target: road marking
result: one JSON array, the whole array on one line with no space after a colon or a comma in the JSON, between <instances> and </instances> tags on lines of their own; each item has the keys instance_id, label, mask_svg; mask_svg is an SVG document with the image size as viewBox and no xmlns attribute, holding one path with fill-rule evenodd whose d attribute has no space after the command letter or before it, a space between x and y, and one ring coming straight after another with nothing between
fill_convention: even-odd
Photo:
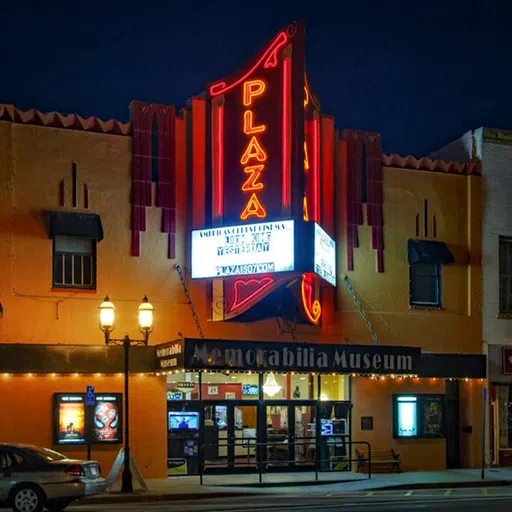
<instances>
[{"instance_id":1,"label":"road marking","mask_svg":"<svg viewBox=\"0 0 512 512\"><path fill-rule=\"evenodd\" d=\"M406 492L405 495L406 496L410 496L412 495L414 491L412 490L410 490Z\"/></svg>"},{"instance_id":2,"label":"road marking","mask_svg":"<svg viewBox=\"0 0 512 512\"><path fill-rule=\"evenodd\" d=\"M483 488L482 491L482 495L484 496L488 496L488 490L487 488Z\"/></svg>"},{"instance_id":3,"label":"road marking","mask_svg":"<svg viewBox=\"0 0 512 512\"><path fill-rule=\"evenodd\" d=\"M445 491L444 496L449 496L451 494L452 490L453 489L449 489Z\"/></svg>"}]
</instances>

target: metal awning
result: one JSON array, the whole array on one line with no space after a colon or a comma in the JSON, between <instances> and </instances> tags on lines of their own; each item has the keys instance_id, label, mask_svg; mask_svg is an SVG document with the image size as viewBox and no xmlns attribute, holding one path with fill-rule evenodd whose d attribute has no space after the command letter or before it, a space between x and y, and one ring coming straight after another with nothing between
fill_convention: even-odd
<instances>
[{"instance_id":1,"label":"metal awning","mask_svg":"<svg viewBox=\"0 0 512 512\"><path fill-rule=\"evenodd\" d=\"M103 230L100 216L96 214L90 214L69 212L57 211L45 211L45 222L49 238L52 239L58 236L65 236L92 239L99 241L103 239Z\"/></svg>"},{"instance_id":2,"label":"metal awning","mask_svg":"<svg viewBox=\"0 0 512 512\"><path fill-rule=\"evenodd\" d=\"M454 257L444 242L438 241L410 239L408 241L408 260L409 264L418 263L425 263L450 264L454 263Z\"/></svg>"}]
</instances>

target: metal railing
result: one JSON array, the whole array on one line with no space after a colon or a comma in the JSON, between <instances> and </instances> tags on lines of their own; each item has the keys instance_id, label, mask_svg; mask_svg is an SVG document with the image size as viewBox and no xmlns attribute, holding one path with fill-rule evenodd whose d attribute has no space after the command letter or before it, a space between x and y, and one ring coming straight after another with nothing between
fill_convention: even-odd
<instances>
[{"instance_id":1,"label":"metal railing","mask_svg":"<svg viewBox=\"0 0 512 512\"><path fill-rule=\"evenodd\" d=\"M347 435L333 435L318 443L315 438L304 438L296 439L292 442L284 441L257 442L255 438L248 438L237 440L233 442L221 442L213 444L205 444L200 447L199 454L199 462L200 484L203 485L203 477L208 466L213 467L220 466L212 461L205 459L205 453L207 449L214 449L222 465L230 469L255 468L258 473L259 483L262 483L262 478L270 466L277 467L301 467L303 472L310 468L315 474L315 481L319 480L319 473L327 473L340 472L340 470L332 469L333 464L345 464L345 468L351 470L354 463L361 463L361 459L353 456L353 445L364 445L367 449L368 456L363 461L368 467L368 479L371 479L371 444L366 441L352 441ZM345 455L332 455L327 458L320 458L319 446L327 450L334 448L345 448ZM310 459L301 459L307 448L314 448L314 456ZM236 453L238 447L240 455L229 463L228 458L229 452ZM304 452L297 457L297 447L304 447ZM295 458L290 460L290 445L295 453ZM225 456L219 457L220 450L225 451ZM286 458L281 458L276 454L280 451L282 456L286 454Z\"/></svg>"}]
</instances>

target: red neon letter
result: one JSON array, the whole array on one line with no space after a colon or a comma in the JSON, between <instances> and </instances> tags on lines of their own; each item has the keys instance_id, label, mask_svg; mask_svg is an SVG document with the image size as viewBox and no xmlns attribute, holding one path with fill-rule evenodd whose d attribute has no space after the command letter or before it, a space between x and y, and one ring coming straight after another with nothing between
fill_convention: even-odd
<instances>
[{"instance_id":1,"label":"red neon letter","mask_svg":"<svg viewBox=\"0 0 512 512\"><path fill-rule=\"evenodd\" d=\"M265 83L261 80L251 80L243 83L243 104L246 106L250 106L253 98L257 98L263 94L265 90Z\"/></svg>"},{"instance_id":2,"label":"red neon letter","mask_svg":"<svg viewBox=\"0 0 512 512\"><path fill-rule=\"evenodd\" d=\"M308 146L306 141L304 141L304 169L306 173L309 169L308 147Z\"/></svg>"},{"instance_id":3,"label":"red neon letter","mask_svg":"<svg viewBox=\"0 0 512 512\"><path fill-rule=\"evenodd\" d=\"M242 165L247 164L250 159L253 158L260 162L265 162L267 159L267 155L261 147L256 137L254 135L250 141L243 155L242 156L240 161Z\"/></svg>"},{"instance_id":4,"label":"red neon letter","mask_svg":"<svg viewBox=\"0 0 512 512\"><path fill-rule=\"evenodd\" d=\"M260 175L264 168L263 163L258 165L250 166L244 168L244 173L249 174L246 180L242 186L242 191L253 191L260 190L264 188L264 184L258 181Z\"/></svg>"},{"instance_id":5,"label":"red neon letter","mask_svg":"<svg viewBox=\"0 0 512 512\"><path fill-rule=\"evenodd\" d=\"M253 112L249 110L248 110L244 112L244 133L248 135L250 135L256 133L264 132L266 130L266 126L265 125L253 126Z\"/></svg>"},{"instance_id":6,"label":"red neon letter","mask_svg":"<svg viewBox=\"0 0 512 512\"><path fill-rule=\"evenodd\" d=\"M245 220L251 216L255 216L259 218L265 218L267 214L265 210L259 201L258 197L257 197L256 193L253 193L248 202L244 210L240 216L241 220Z\"/></svg>"}]
</instances>

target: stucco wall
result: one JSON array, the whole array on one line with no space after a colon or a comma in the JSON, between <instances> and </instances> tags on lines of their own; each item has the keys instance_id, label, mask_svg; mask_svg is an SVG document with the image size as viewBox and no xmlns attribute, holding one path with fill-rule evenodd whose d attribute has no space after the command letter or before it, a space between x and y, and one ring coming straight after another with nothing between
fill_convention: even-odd
<instances>
[{"instance_id":1,"label":"stucco wall","mask_svg":"<svg viewBox=\"0 0 512 512\"><path fill-rule=\"evenodd\" d=\"M30 443L48 447L53 446L52 398L54 393L85 393L86 385L94 385L96 393L115 393L124 391L124 382L122 376L41 376L0 376L0 405L3 415L0 430L2 442L13 442ZM134 376L130 383L130 444L133 454L144 478L164 478L167 473L166 461L167 445L166 414L166 385L164 377ZM91 458L101 463L103 476L107 476L122 445L92 445ZM57 445L53 448L71 458L86 459L86 446L67 446Z\"/></svg>"},{"instance_id":2,"label":"stucco wall","mask_svg":"<svg viewBox=\"0 0 512 512\"><path fill-rule=\"evenodd\" d=\"M186 215L185 144L177 144L177 260L167 259L167 236L160 232L161 209L147 208L147 231L141 235L141 257L130 257L131 138L127 137L0 122L1 164L0 170L1 190L6 199L2 203L0 251L8 271L0 274L0 286L4 317L0 324L1 342L82 343L102 343L98 324L98 305L106 294L116 303L118 333L137 334L137 305L146 293L155 307L155 326L151 344L198 334L175 269L175 264L180 263L188 274ZM338 219L338 272L348 275L382 343L420 346L429 351L480 352L480 319L479 246L480 178L396 168L384 168L384 273L376 273L375 252L371 247L370 227L359 227L360 245L354 251L355 271L346 272L345 226L342 214ZM76 162L79 186L87 184L90 192L89 211L101 215L105 237L97 246L98 268L97 291L51 290L51 264L52 244L45 231L42 219L43 209L58 209L58 184L63 178L66 182L66 210L71 210L71 166ZM436 215L437 239L446 242L457 262L443 269L443 307L442 311L409 309L409 268L407 260L407 238L415 238L416 214L423 226L423 203L426 198L429 203L430 232ZM337 291L337 311L327 315L322 328L299 324L295 334L299 340L339 342L346 338L355 343L372 342L371 337L345 286L341 284ZM274 318L256 324L235 322L209 322L208 284L188 280L189 286L205 337L289 341L289 335L280 335ZM177 120L178 141L183 143L185 135L184 121ZM12 200L6 192L10 182L14 183Z\"/></svg>"},{"instance_id":3,"label":"stucco wall","mask_svg":"<svg viewBox=\"0 0 512 512\"><path fill-rule=\"evenodd\" d=\"M482 155L483 159L484 213L482 247L483 245L483 298L483 341L492 344L512 344L512 319L498 319L499 309L499 236L512 236L512 145L505 145L484 141Z\"/></svg>"}]
</instances>

